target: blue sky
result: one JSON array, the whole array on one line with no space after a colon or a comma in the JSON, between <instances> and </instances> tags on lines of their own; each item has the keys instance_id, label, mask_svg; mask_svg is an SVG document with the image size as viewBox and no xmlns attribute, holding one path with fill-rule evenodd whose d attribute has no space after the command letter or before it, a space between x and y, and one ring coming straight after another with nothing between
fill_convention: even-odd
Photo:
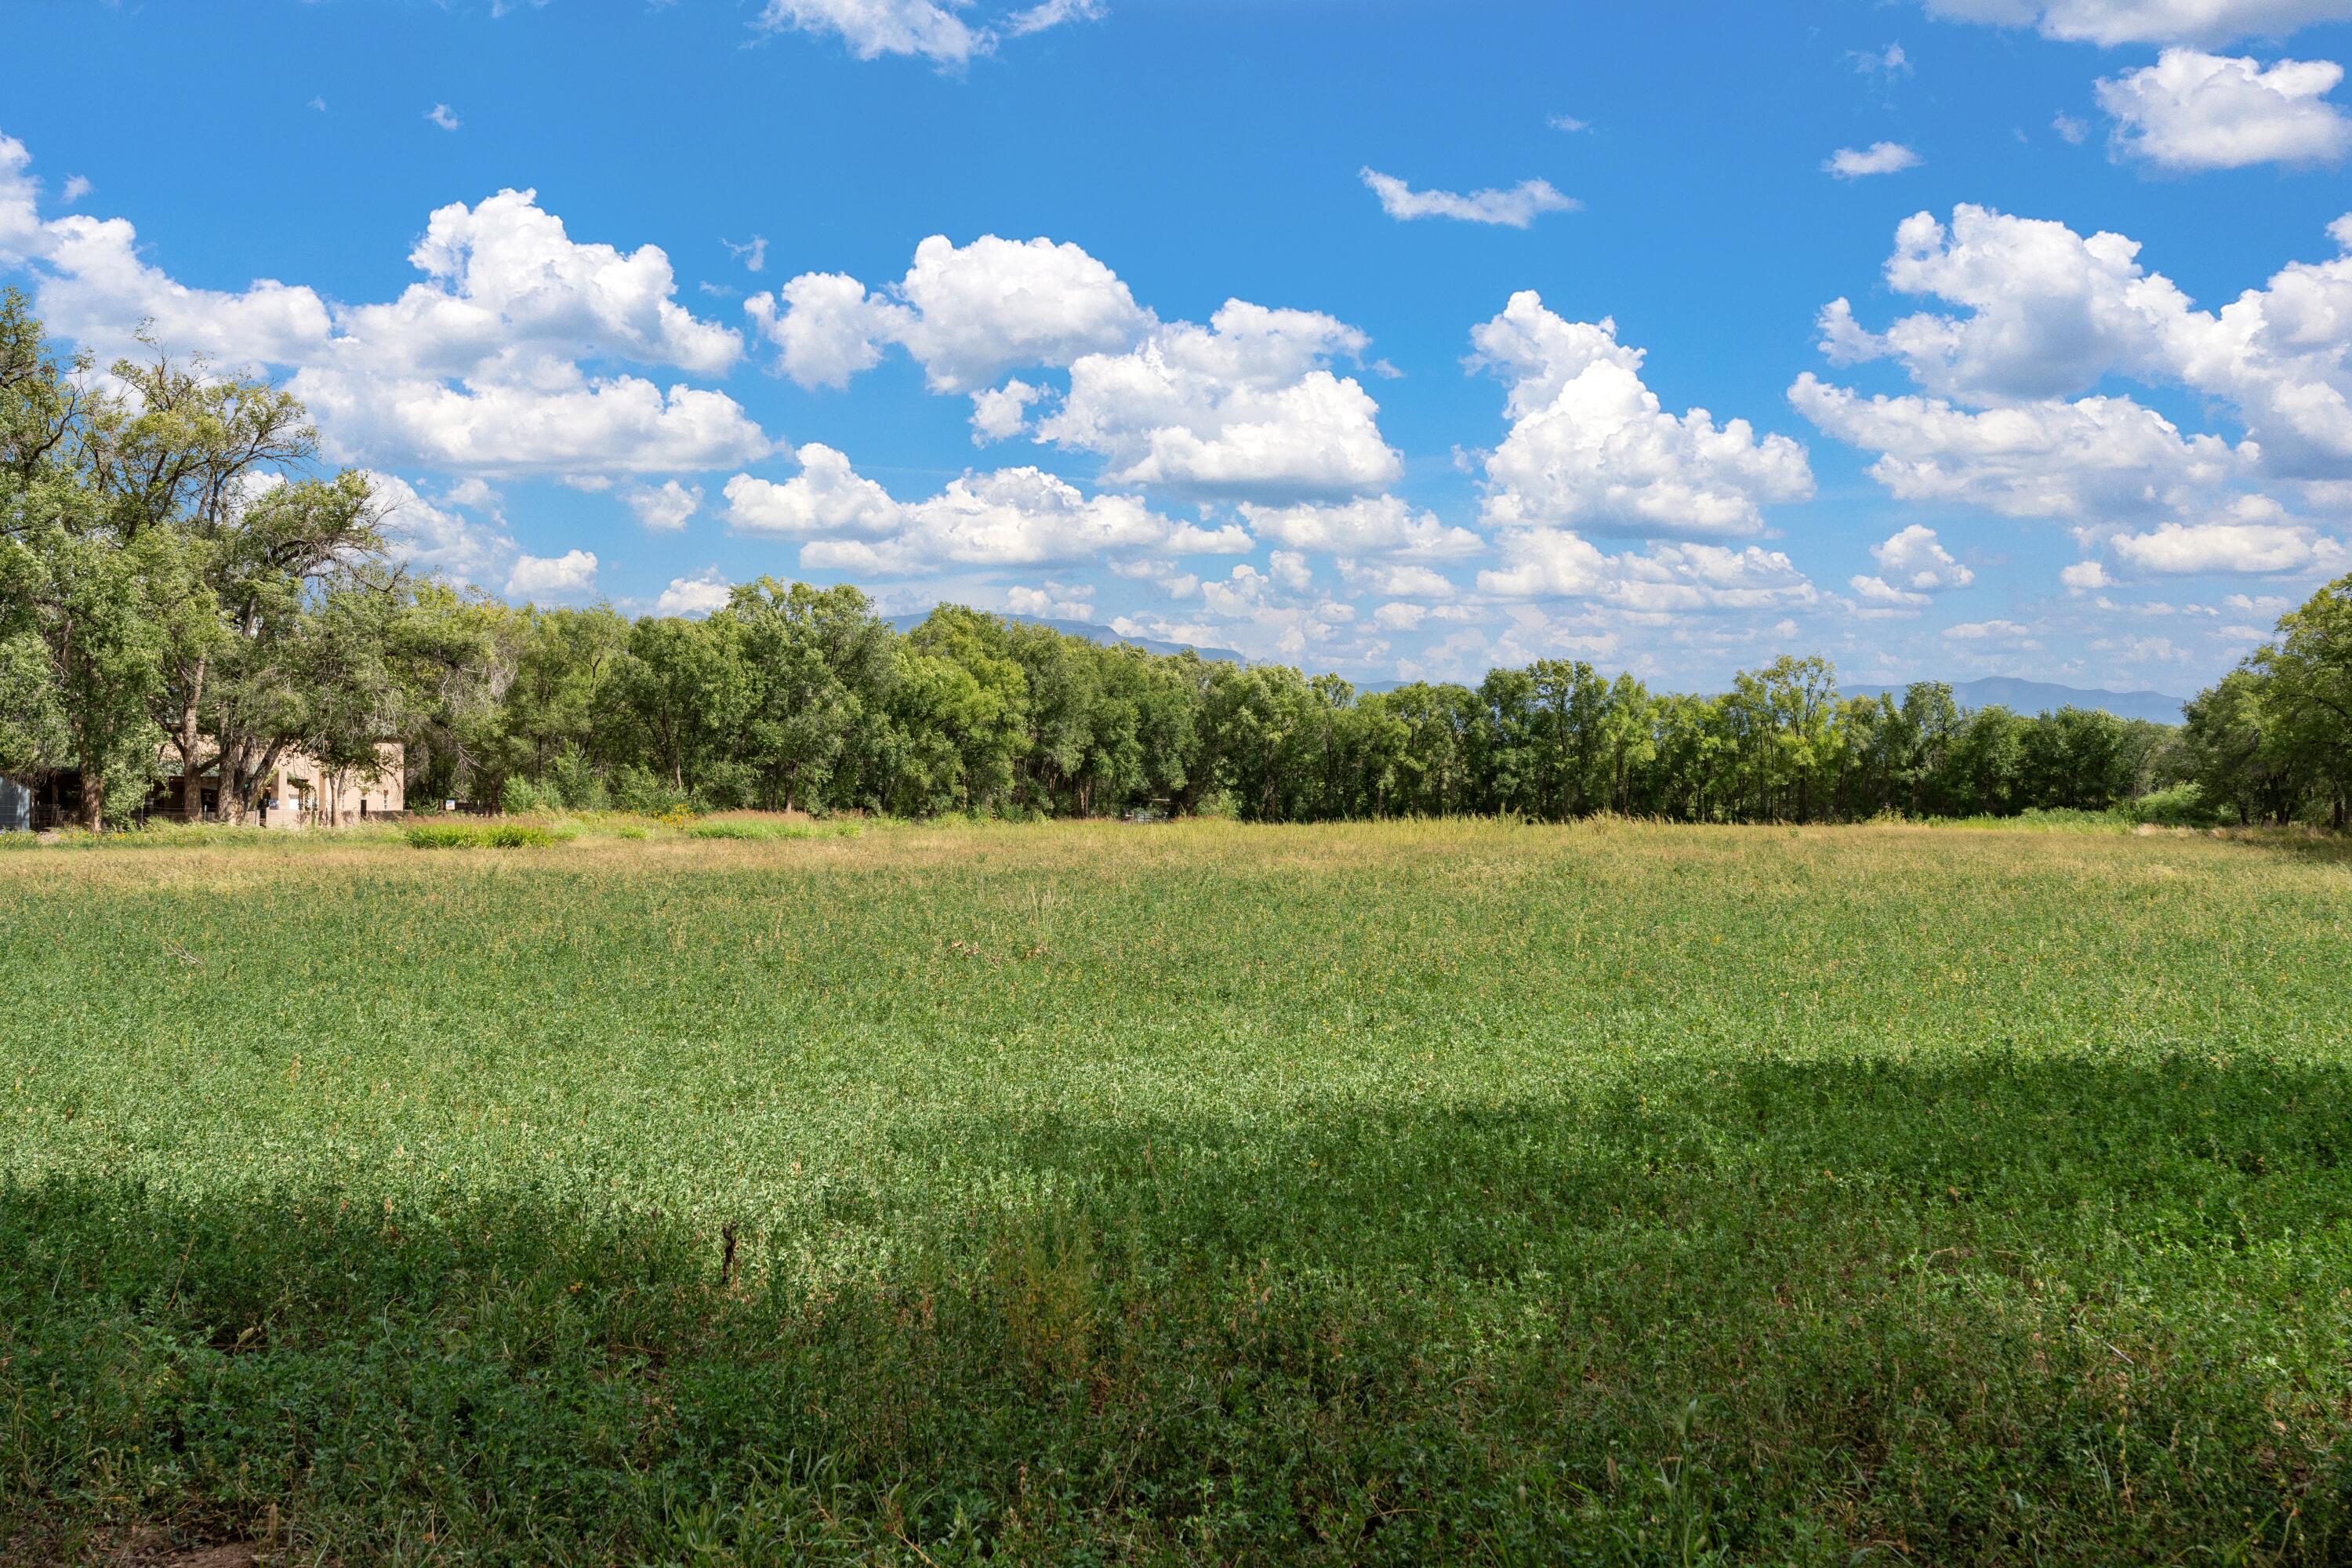
<instances>
[{"instance_id":1,"label":"blue sky","mask_svg":"<svg viewBox=\"0 0 2352 1568\"><path fill-rule=\"evenodd\" d=\"M167 345L280 377L311 403L331 457L376 473L403 550L419 563L517 598L698 612L755 575L856 582L893 611L941 600L1084 618L1367 678L1461 677L1550 654L1697 687L1784 651L1826 653L1853 681L1999 674L2188 692L2213 679L2314 584L2352 569L2352 184L2345 180L2352 0L1918 0L1785 6L1441 4L1402 0L742 0L590 5L582 0L260 0L234 13L164 5L26 8L10 25L26 69L0 99L0 278L27 289L63 336L110 356L146 321Z\"/></svg>"}]
</instances>

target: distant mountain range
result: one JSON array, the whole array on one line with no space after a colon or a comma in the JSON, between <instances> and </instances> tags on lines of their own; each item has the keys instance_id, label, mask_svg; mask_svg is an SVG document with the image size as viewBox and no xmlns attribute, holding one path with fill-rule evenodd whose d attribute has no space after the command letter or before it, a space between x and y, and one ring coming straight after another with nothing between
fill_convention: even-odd
<instances>
[{"instance_id":1,"label":"distant mountain range","mask_svg":"<svg viewBox=\"0 0 2352 1568\"><path fill-rule=\"evenodd\" d=\"M2069 707L2105 710L2119 718L2170 724L2181 723L2186 700L2149 690L2126 692L2077 688L2012 678L1996 677L1950 684L1956 701L1964 710L2001 706L2027 715ZM1906 688L1901 686L1840 685L1845 695L1876 696L1885 693L1900 699Z\"/></svg>"},{"instance_id":2,"label":"distant mountain range","mask_svg":"<svg viewBox=\"0 0 2352 1568\"><path fill-rule=\"evenodd\" d=\"M1120 634L1110 627L1076 621L1050 618L1000 611L991 613L1003 621L1045 626L1066 635L1107 645L1123 644L1137 647L1157 654L1173 655L1189 648L1204 660L1234 663L1245 662L1237 651ZM928 619L929 610L887 617L888 624L904 634Z\"/></svg>"},{"instance_id":3,"label":"distant mountain range","mask_svg":"<svg viewBox=\"0 0 2352 1568\"><path fill-rule=\"evenodd\" d=\"M2026 715L2070 707L2103 710L2123 719L2179 724L2187 700L2150 690L2122 692L2000 677L1951 683L1956 702L1966 711L2000 705ZM1247 662L1234 650L1122 635L1108 627L1082 622L996 612L1002 620L1046 626L1062 633L1108 645L1124 643L1160 654L1175 654L1189 647L1203 659L1234 663ZM1890 694L1900 700L1906 686L1842 685L1842 694L1869 696ZM1354 683L1358 693L1366 695L1392 690L1408 682L1393 679L1375 679ZM929 611L888 617L890 625L903 633L922 623Z\"/></svg>"}]
</instances>

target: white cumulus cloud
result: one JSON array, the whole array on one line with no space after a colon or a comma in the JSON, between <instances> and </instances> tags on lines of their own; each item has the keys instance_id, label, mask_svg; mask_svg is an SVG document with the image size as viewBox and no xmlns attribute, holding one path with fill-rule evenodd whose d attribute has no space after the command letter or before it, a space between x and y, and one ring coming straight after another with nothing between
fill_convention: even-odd
<instances>
[{"instance_id":1,"label":"white cumulus cloud","mask_svg":"<svg viewBox=\"0 0 2352 1568\"><path fill-rule=\"evenodd\" d=\"M1477 574L1478 591L1500 599L1592 598L1621 608L1652 615L1706 610L1764 611L1809 606L1819 601L1819 592L1785 553L1756 546L1734 547L1704 543L1656 543L1643 552L1607 553L1580 534L1565 529L1524 529L1508 531L1500 540L1501 566Z\"/></svg>"},{"instance_id":2,"label":"white cumulus cloud","mask_svg":"<svg viewBox=\"0 0 2352 1568\"><path fill-rule=\"evenodd\" d=\"M1840 299L1821 313L1822 350L1834 364L1885 359L1900 363L1921 392L1867 395L1803 374L1790 390L1793 405L1830 435L1877 454L1871 474L1904 500L1968 502L2013 516L2048 518L2087 528L2140 526L2298 495L2318 511L2352 510L2352 255L2290 265L2216 310L2200 309L2169 278L2143 265L2137 242L2112 232L2083 236L2059 224L1961 205L1948 226L1923 212L1901 223L1885 276L1891 289L1942 302L1869 331ZM2116 380L2158 391L2177 389L2242 427L2243 435L2183 429ZM2339 248L2352 243L2352 219L2329 228Z\"/></svg>"},{"instance_id":3,"label":"white cumulus cloud","mask_svg":"<svg viewBox=\"0 0 2352 1568\"><path fill-rule=\"evenodd\" d=\"M1234 524L1213 530L1168 519L1134 496L1106 493L1087 496L1066 481L1029 466L965 474L931 498L902 503L874 481L856 473L845 456L831 447L811 443L798 451L803 472L782 483L739 474L725 486L729 524L740 532L803 540L802 566L900 576L955 564L987 567L1094 561L1147 552L1178 554L1244 552L1253 546L1249 533Z\"/></svg>"},{"instance_id":4,"label":"white cumulus cloud","mask_svg":"<svg viewBox=\"0 0 2352 1568\"><path fill-rule=\"evenodd\" d=\"M667 255L650 245L631 252L573 241L529 191L505 191L474 206L456 203L435 211L408 259L425 278L383 304L333 304L310 288L263 279L236 292L188 288L142 258L131 223L74 215L43 220L23 144L0 135L0 259L30 271L38 308L53 331L104 358L138 352L142 324L171 353L205 355L220 365L288 370L287 384L318 418L329 455L340 460L491 473L685 472L748 461L768 449L759 427L727 395L675 382L666 387L620 366L661 366L697 375L722 374L741 353L740 336L683 310Z\"/></svg>"},{"instance_id":5,"label":"white cumulus cloud","mask_svg":"<svg viewBox=\"0 0 2352 1568\"><path fill-rule=\"evenodd\" d=\"M656 615L699 619L725 606L730 596L732 584L715 566L696 574L672 579L655 602Z\"/></svg>"},{"instance_id":6,"label":"white cumulus cloud","mask_svg":"<svg viewBox=\"0 0 2352 1568\"><path fill-rule=\"evenodd\" d=\"M2184 48L2169 48L2151 66L2095 84L2099 105L2118 122L2112 143L2116 153L2175 172L2233 168L2265 163L2294 164L2337 162L2352 145L2352 120L2324 98L2342 81L2343 68L2333 62L2282 60L2265 68L2251 58L2224 58Z\"/></svg>"},{"instance_id":7,"label":"white cumulus cloud","mask_svg":"<svg viewBox=\"0 0 2352 1568\"><path fill-rule=\"evenodd\" d=\"M1028 408L1045 395L1045 389L1015 378L1007 381L1003 386L972 393L973 410L970 419L973 444L979 447L1008 439L1027 430L1030 421Z\"/></svg>"},{"instance_id":8,"label":"white cumulus cloud","mask_svg":"<svg viewBox=\"0 0 2352 1568\"><path fill-rule=\"evenodd\" d=\"M779 346L783 371L804 386L838 386L878 363L887 344L900 344L922 367L933 391L967 394L992 384L1010 370L1032 366L1062 367L1088 353L1116 352L1137 341L1154 321L1111 269L1077 246L1040 237L1020 242L985 235L964 247L935 235L919 243L907 275L883 291L869 291L855 279L842 274L804 274L783 286L780 299L756 295L745 307L763 333Z\"/></svg>"},{"instance_id":9,"label":"white cumulus cloud","mask_svg":"<svg viewBox=\"0 0 2352 1568\"><path fill-rule=\"evenodd\" d=\"M1879 574L1854 575L1849 584L1864 605L1878 607L1917 606L1928 603L1932 593L1970 586L1975 574L1943 547L1934 530L1913 523L1872 548L1871 553L1880 568Z\"/></svg>"},{"instance_id":10,"label":"white cumulus cloud","mask_svg":"<svg viewBox=\"0 0 2352 1568\"><path fill-rule=\"evenodd\" d=\"M782 483L740 473L724 486L729 527L740 533L800 539L890 534L903 526L904 510L880 485L855 472L846 455L821 443L802 446L795 455L803 471Z\"/></svg>"},{"instance_id":11,"label":"white cumulus cloud","mask_svg":"<svg viewBox=\"0 0 2352 1568\"><path fill-rule=\"evenodd\" d=\"M635 486L623 491L621 498L646 528L657 531L681 531L701 507L705 493L701 488L683 485L673 478L658 487Z\"/></svg>"},{"instance_id":12,"label":"white cumulus cloud","mask_svg":"<svg viewBox=\"0 0 2352 1568\"><path fill-rule=\"evenodd\" d=\"M1848 180L1897 173L1918 166L1922 161L1916 153L1906 145L1889 141L1880 141L1864 149L1840 148L1822 163L1822 169L1836 177Z\"/></svg>"},{"instance_id":13,"label":"white cumulus cloud","mask_svg":"<svg viewBox=\"0 0 2352 1568\"><path fill-rule=\"evenodd\" d=\"M1105 483L1242 496L1262 501L1339 496L1377 489L1400 477L1402 460L1380 435L1377 405L1356 380L1328 368L1336 355L1360 356L1369 342L1361 332L1326 314L1295 310L1274 310L1236 300L1227 301L1204 327L1184 321L1160 326L1129 353L1087 354L1071 365L1068 393L1058 409L1037 425L1037 437L1105 458Z\"/></svg>"},{"instance_id":14,"label":"white cumulus cloud","mask_svg":"<svg viewBox=\"0 0 2352 1568\"><path fill-rule=\"evenodd\" d=\"M1339 502L1268 506L1244 502L1239 510L1250 529L1259 536L1293 548L1344 555L1376 552L1426 559L1454 559L1483 552L1486 542L1470 530L1444 523L1432 510L1419 510L1391 493Z\"/></svg>"},{"instance_id":15,"label":"white cumulus cloud","mask_svg":"<svg viewBox=\"0 0 2352 1568\"><path fill-rule=\"evenodd\" d=\"M1808 499L1814 485L1803 448L1783 435L1759 435L1741 417L1718 426L1703 407L1672 415L1641 377L1644 352L1618 342L1613 321L1571 322L1546 309L1537 292L1513 294L1502 314L1473 330L1473 363L1505 382L1510 427L1501 445L1486 458L1486 520L1503 528L1577 526L1635 535L1733 536L1762 531L1762 505Z\"/></svg>"},{"instance_id":16,"label":"white cumulus cloud","mask_svg":"<svg viewBox=\"0 0 2352 1568\"><path fill-rule=\"evenodd\" d=\"M558 557L520 556L510 570L504 591L509 598L577 598L593 591L599 559L592 552L575 548Z\"/></svg>"}]
</instances>

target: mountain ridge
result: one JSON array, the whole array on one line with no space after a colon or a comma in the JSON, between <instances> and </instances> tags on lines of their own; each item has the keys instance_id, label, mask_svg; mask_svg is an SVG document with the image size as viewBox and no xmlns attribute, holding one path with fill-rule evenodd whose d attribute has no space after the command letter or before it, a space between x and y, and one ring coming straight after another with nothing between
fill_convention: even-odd
<instances>
[{"instance_id":1,"label":"mountain ridge","mask_svg":"<svg viewBox=\"0 0 2352 1568\"><path fill-rule=\"evenodd\" d=\"M2117 718L2180 724L2188 700L2149 689L2120 692L2103 689L2083 689L2011 677L1989 677L1969 681L1949 683L1957 702L1965 710L2002 705L2021 713L2038 713L2065 707L2105 710ZM1906 685L1840 685L1844 695L1893 695L1899 700Z\"/></svg>"}]
</instances>

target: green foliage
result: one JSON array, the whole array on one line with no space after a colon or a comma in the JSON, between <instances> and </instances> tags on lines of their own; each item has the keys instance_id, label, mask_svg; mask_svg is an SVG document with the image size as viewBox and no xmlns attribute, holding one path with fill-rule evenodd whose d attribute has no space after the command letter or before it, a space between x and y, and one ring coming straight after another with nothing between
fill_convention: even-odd
<instances>
[{"instance_id":1,"label":"green foliage","mask_svg":"<svg viewBox=\"0 0 2352 1568\"><path fill-rule=\"evenodd\" d=\"M553 787L538 784L520 773L506 778L500 793L499 810L509 815L529 815L559 809L562 804L560 795Z\"/></svg>"},{"instance_id":2,"label":"green foliage","mask_svg":"<svg viewBox=\"0 0 2352 1568\"><path fill-rule=\"evenodd\" d=\"M1895 699L1842 698L1827 661L1787 656L1736 676L1721 695L1662 694L1579 660L1543 658L1469 685L1427 681L1363 695L1337 675L1154 656L946 605L900 637L856 589L760 579L704 621L625 617L611 607L521 608L388 569L375 502L362 475L313 473L316 441L299 403L265 384L157 357L113 367L128 396L78 384L15 294L0 300L0 770L81 772L89 826L142 804L160 773L194 772L233 821L253 809L288 754L319 757L331 779L365 779L393 737L404 742L409 794L526 813L697 810L1034 817L1225 813L1265 824L1485 814L1557 822L1606 815L1696 822L1809 822L2119 812L2188 782L2239 823L2346 822L2352 767L2352 578L2281 620L2279 640L2198 700L2179 731L2088 710L1960 712L1948 686L1920 682Z\"/></svg>"},{"instance_id":3,"label":"green foliage","mask_svg":"<svg viewBox=\"0 0 2352 1568\"><path fill-rule=\"evenodd\" d=\"M2127 814L2134 822L2177 827L2208 827L2217 826L2223 820L2223 814L2205 795L2203 786L2192 779L2160 790L2151 791L2130 803Z\"/></svg>"},{"instance_id":4,"label":"green foliage","mask_svg":"<svg viewBox=\"0 0 2352 1568\"><path fill-rule=\"evenodd\" d=\"M862 828L855 822L814 823L747 817L720 817L688 823L682 831L692 839L765 842L857 837Z\"/></svg>"},{"instance_id":5,"label":"green foliage","mask_svg":"<svg viewBox=\"0 0 2352 1568\"><path fill-rule=\"evenodd\" d=\"M411 847L420 848L534 847L559 842L565 836L547 826L527 822L443 820L415 823L405 828L404 837Z\"/></svg>"},{"instance_id":6,"label":"green foliage","mask_svg":"<svg viewBox=\"0 0 2352 1568\"><path fill-rule=\"evenodd\" d=\"M657 841L507 856L419 856L327 835L270 835L300 848L0 859L0 1557L81 1562L135 1527L258 1540L292 1562L666 1563L2177 1563L2187 1542L2242 1563L2335 1563L2352 1550L2342 1370L2352 1359L2352 1023L2341 846L2069 833L1455 824L914 826L831 847Z\"/></svg>"}]
</instances>

